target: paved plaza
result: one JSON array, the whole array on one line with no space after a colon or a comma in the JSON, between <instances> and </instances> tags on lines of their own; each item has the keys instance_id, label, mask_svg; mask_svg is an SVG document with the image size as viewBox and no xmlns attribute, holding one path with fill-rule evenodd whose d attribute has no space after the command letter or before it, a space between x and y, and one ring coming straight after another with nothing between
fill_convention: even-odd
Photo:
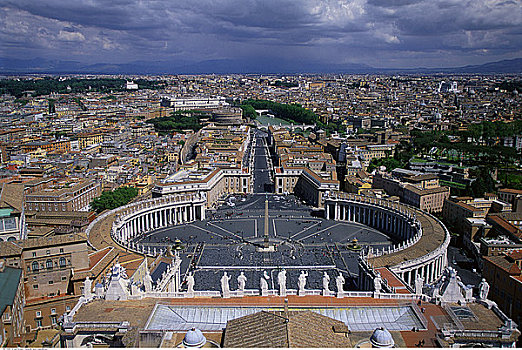
<instances>
[{"instance_id":1,"label":"paved plaza","mask_svg":"<svg viewBox=\"0 0 522 350\"><path fill-rule=\"evenodd\" d=\"M335 277L342 272L348 281L357 276L358 272L357 262L358 252L349 249L347 245L357 238L359 245L380 248L393 244L392 240L381 232L361 224L325 220L313 209L303 204L293 196L279 196L271 194L256 194L244 196L230 196L221 207L214 211L207 211L207 220L156 230L137 240L148 246L157 247L172 246L177 239L182 242L182 274L193 271L197 290L219 290L220 285L219 281L225 270L231 276L230 287L234 290L237 286L237 276L243 271L247 279L247 289L259 289L259 281L264 270L270 277L269 288L278 289L274 280L276 274L283 268L287 271L288 288L297 288L297 280L301 271L308 271L307 289L321 289L323 272L327 272L331 277L332 291ZM264 212L265 200L268 200L269 211L268 220L268 231L269 243L276 248L273 252L260 252L259 248L264 246L265 218Z\"/></svg>"}]
</instances>

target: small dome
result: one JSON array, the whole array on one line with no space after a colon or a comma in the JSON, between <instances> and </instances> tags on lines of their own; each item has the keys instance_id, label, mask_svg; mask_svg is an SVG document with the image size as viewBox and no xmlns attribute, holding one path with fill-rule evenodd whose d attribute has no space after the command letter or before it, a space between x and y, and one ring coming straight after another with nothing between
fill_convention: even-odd
<instances>
[{"instance_id":1,"label":"small dome","mask_svg":"<svg viewBox=\"0 0 522 350\"><path fill-rule=\"evenodd\" d=\"M183 340L183 345L186 347L198 348L203 346L206 342L206 338L205 337L199 329L193 328L187 332Z\"/></svg>"},{"instance_id":2,"label":"small dome","mask_svg":"<svg viewBox=\"0 0 522 350\"><path fill-rule=\"evenodd\" d=\"M375 329L370 339L371 344L375 347L383 348L387 348L392 347L395 345L391 333L387 330L382 327L380 328Z\"/></svg>"}]
</instances>

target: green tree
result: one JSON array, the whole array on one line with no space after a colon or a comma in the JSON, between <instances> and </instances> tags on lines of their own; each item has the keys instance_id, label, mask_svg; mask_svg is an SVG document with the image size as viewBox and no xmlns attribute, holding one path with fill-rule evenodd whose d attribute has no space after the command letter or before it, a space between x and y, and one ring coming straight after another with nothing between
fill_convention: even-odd
<instances>
[{"instance_id":1,"label":"green tree","mask_svg":"<svg viewBox=\"0 0 522 350\"><path fill-rule=\"evenodd\" d=\"M475 197L480 197L484 196L484 193L490 193L495 191L495 183L493 179L490 174L490 170L485 167L481 167L478 172L476 179L471 185L470 190L471 188L471 194Z\"/></svg>"},{"instance_id":2,"label":"green tree","mask_svg":"<svg viewBox=\"0 0 522 350\"><path fill-rule=\"evenodd\" d=\"M133 187L128 187L124 186L126 187L121 187L112 191L104 191L101 196L94 199L90 204L92 209L99 213L105 210L109 210L114 209L129 203L132 199L138 195L138 190Z\"/></svg>"}]
</instances>

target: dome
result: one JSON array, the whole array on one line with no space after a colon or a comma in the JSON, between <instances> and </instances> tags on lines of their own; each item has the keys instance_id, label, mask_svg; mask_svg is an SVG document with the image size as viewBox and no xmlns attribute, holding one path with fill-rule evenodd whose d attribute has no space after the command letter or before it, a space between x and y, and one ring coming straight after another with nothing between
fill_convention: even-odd
<instances>
[{"instance_id":1,"label":"dome","mask_svg":"<svg viewBox=\"0 0 522 350\"><path fill-rule=\"evenodd\" d=\"M375 329L370 339L371 344L375 347L383 348L392 347L395 345L391 333L387 330L383 327Z\"/></svg>"},{"instance_id":2,"label":"dome","mask_svg":"<svg viewBox=\"0 0 522 350\"><path fill-rule=\"evenodd\" d=\"M206 339L205 337L199 329L193 328L187 332L183 340L183 345L186 347L201 347L206 343Z\"/></svg>"}]
</instances>

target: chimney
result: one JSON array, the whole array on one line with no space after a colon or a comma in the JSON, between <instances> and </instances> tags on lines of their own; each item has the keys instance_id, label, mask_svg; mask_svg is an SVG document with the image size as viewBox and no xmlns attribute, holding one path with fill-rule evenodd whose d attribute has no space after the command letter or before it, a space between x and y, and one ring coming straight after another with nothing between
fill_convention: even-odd
<instances>
[{"instance_id":1,"label":"chimney","mask_svg":"<svg viewBox=\"0 0 522 350\"><path fill-rule=\"evenodd\" d=\"M288 300L286 297L284 300L284 313L286 318L288 318L289 317L288 312Z\"/></svg>"}]
</instances>

